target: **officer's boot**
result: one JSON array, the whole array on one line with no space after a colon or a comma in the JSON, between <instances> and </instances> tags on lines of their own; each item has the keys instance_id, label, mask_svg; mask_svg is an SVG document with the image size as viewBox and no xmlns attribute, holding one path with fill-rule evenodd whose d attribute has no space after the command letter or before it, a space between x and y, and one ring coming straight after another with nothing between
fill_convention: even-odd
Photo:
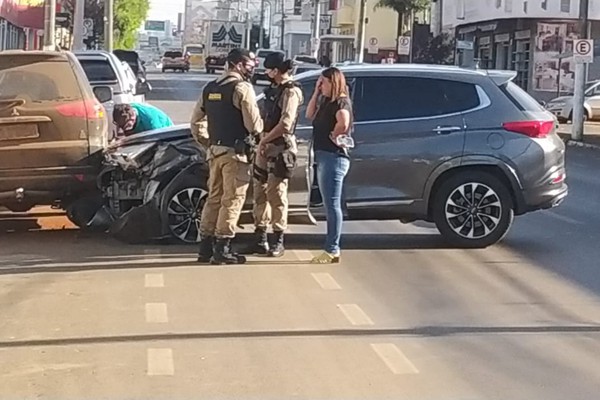
<instances>
[{"instance_id":1,"label":"officer's boot","mask_svg":"<svg viewBox=\"0 0 600 400\"><path fill-rule=\"evenodd\" d=\"M269 256L272 257L281 257L283 256L285 252L284 243L284 232L282 231L275 231L274 234L274 238L275 240L269 252Z\"/></svg>"},{"instance_id":2,"label":"officer's boot","mask_svg":"<svg viewBox=\"0 0 600 400\"><path fill-rule=\"evenodd\" d=\"M246 261L246 257L239 255L231 253L231 239L217 239L214 246L213 255L210 261L212 265L223 265L244 264Z\"/></svg>"},{"instance_id":3,"label":"officer's boot","mask_svg":"<svg viewBox=\"0 0 600 400\"><path fill-rule=\"evenodd\" d=\"M209 263L213 255L214 237L212 236L202 236L199 246L198 261L200 263Z\"/></svg>"}]
</instances>

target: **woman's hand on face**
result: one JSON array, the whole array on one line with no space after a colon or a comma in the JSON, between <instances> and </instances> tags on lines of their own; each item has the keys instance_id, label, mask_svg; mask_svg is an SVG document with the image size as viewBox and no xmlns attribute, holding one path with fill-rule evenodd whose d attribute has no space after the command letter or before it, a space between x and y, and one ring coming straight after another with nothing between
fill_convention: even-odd
<instances>
[{"instance_id":1,"label":"woman's hand on face","mask_svg":"<svg viewBox=\"0 0 600 400\"><path fill-rule=\"evenodd\" d=\"M321 75L318 79L316 85L315 84L315 89L313 93L313 96L317 96L320 94L321 94L323 80L323 76Z\"/></svg>"}]
</instances>

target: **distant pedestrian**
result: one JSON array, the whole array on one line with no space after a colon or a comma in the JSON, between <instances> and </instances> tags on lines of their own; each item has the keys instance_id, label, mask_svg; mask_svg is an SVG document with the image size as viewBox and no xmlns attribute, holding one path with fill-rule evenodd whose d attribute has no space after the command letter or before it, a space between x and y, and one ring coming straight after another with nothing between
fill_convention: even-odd
<instances>
[{"instance_id":1,"label":"distant pedestrian","mask_svg":"<svg viewBox=\"0 0 600 400\"><path fill-rule=\"evenodd\" d=\"M209 167L208 195L201 217L201 239L198 261L202 263L210 262L217 265L228 264L243 264L246 260L243 256L239 256L232 251L231 245L243 206L251 179L250 161L252 148L251 141L263 132L263 124L250 78L255 67L255 59L253 53L243 49L235 49L228 53L226 70L222 76L206 85L193 113L191 121L192 132L199 142L206 147Z\"/></svg>"},{"instance_id":2,"label":"distant pedestrian","mask_svg":"<svg viewBox=\"0 0 600 400\"><path fill-rule=\"evenodd\" d=\"M350 168L350 159L348 149L340 139L350 133L353 121L353 111L345 77L339 69L332 67L323 71L316 85L315 90L308 104L306 116L313 121L313 143L317 168L317 181L326 210L327 222L327 231L324 252L311 261L318 264L339 263L341 254L340 243L343 219L342 206L342 191L344 179Z\"/></svg>"},{"instance_id":3,"label":"distant pedestrian","mask_svg":"<svg viewBox=\"0 0 600 400\"><path fill-rule=\"evenodd\" d=\"M113 113L113 121L117 128L117 134L127 136L157 129L169 127L173 125L173 123L169 116L161 110L149 104L133 103L128 104L118 104L114 106Z\"/></svg>"}]
</instances>

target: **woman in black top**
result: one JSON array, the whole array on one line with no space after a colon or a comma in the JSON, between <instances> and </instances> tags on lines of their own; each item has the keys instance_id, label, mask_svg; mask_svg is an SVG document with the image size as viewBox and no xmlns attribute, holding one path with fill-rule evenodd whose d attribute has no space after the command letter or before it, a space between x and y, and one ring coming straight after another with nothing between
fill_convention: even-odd
<instances>
[{"instance_id":1,"label":"woman in black top","mask_svg":"<svg viewBox=\"0 0 600 400\"><path fill-rule=\"evenodd\" d=\"M311 262L320 264L335 263L340 262L340 241L343 217L341 202L343 181L350 167L350 160L347 149L337 141L338 137L349 133L352 123L352 105L348 93L345 77L339 69L331 67L323 71L318 81L307 108L307 118L313 119L313 143L317 168L317 178L326 211L327 221L327 233L324 253L314 258Z\"/></svg>"}]
</instances>

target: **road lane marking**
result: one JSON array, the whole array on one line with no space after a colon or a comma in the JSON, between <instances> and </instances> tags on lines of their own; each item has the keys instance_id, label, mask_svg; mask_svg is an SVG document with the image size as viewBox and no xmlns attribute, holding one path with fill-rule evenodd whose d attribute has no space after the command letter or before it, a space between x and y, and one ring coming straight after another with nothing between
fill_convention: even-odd
<instances>
[{"instance_id":1,"label":"road lane marking","mask_svg":"<svg viewBox=\"0 0 600 400\"><path fill-rule=\"evenodd\" d=\"M150 273L151 274L145 274L145 287L148 288L160 288L164 287L164 277L162 273L158 273L154 274Z\"/></svg>"},{"instance_id":2,"label":"road lane marking","mask_svg":"<svg viewBox=\"0 0 600 400\"><path fill-rule=\"evenodd\" d=\"M174 369L173 354L172 349L168 348L151 348L147 350L147 375L152 376L170 376L174 375Z\"/></svg>"},{"instance_id":3,"label":"road lane marking","mask_svg":"<svg viewBox=\"0 0 600 400\"><path fill-rule=\"evenodd\" d=\"M309 262L314 258L314 255L312 251L308 250L295 249L297 250L293 250L293 254L294 254L298 261Z\"/></svg>"},{"instance_id":4,"label":"road lane marking","mask_svg":"<svg viewBox=\"0 0 600 400\"><path fill-rule=\"evenodd\" d=\"M338 304L337 306L351 324L358 326L374 325L373 321L370 318L357 304Z\"/></svg>"},{"instance_id":5,"label":"road lane marking","mask_svg":"<svg viewBox=\"0 0 600 400\"><path fill-rule=\"evenodd\" d=\"M563 222L565 222L571 224L581 225L584 223L579 221L563 215L557 213L553 211L548 211L546 214L551 216Z\"/></svg>"},{"instance_id":6,"label":"road lane marking","mask_svg":"<svg viewBox=\"0 0 600 400\"><path fill-rule=\"evenodd\" d=\"M379 343L375 344L371 344L371 346L376 353L394 374L419 374L418 370L414 365L395 344L388 343Z\"/></svg>"},{"instance_id":7,"label":"road lane marking","mask_svg":"<svg viewBox=\"0 0 600 400\"><path fill-rule=\"evenodd\" d=\"M146 303L145 307L146 315L146 322L151 323L168 323L168 318L167 307L166 303Z\"/></svg>"},{"instance_id":8,"label":"road lane marking","mask_svg":"<svg viewBox=\"0 0 600 400\"><path fill-rule=\"evenodd\" d=\"M327 290L341 290L341 286L337 282L329 273L312 273L313 278L315 279L322 289Z\"/></svg>"}]
</instances>

